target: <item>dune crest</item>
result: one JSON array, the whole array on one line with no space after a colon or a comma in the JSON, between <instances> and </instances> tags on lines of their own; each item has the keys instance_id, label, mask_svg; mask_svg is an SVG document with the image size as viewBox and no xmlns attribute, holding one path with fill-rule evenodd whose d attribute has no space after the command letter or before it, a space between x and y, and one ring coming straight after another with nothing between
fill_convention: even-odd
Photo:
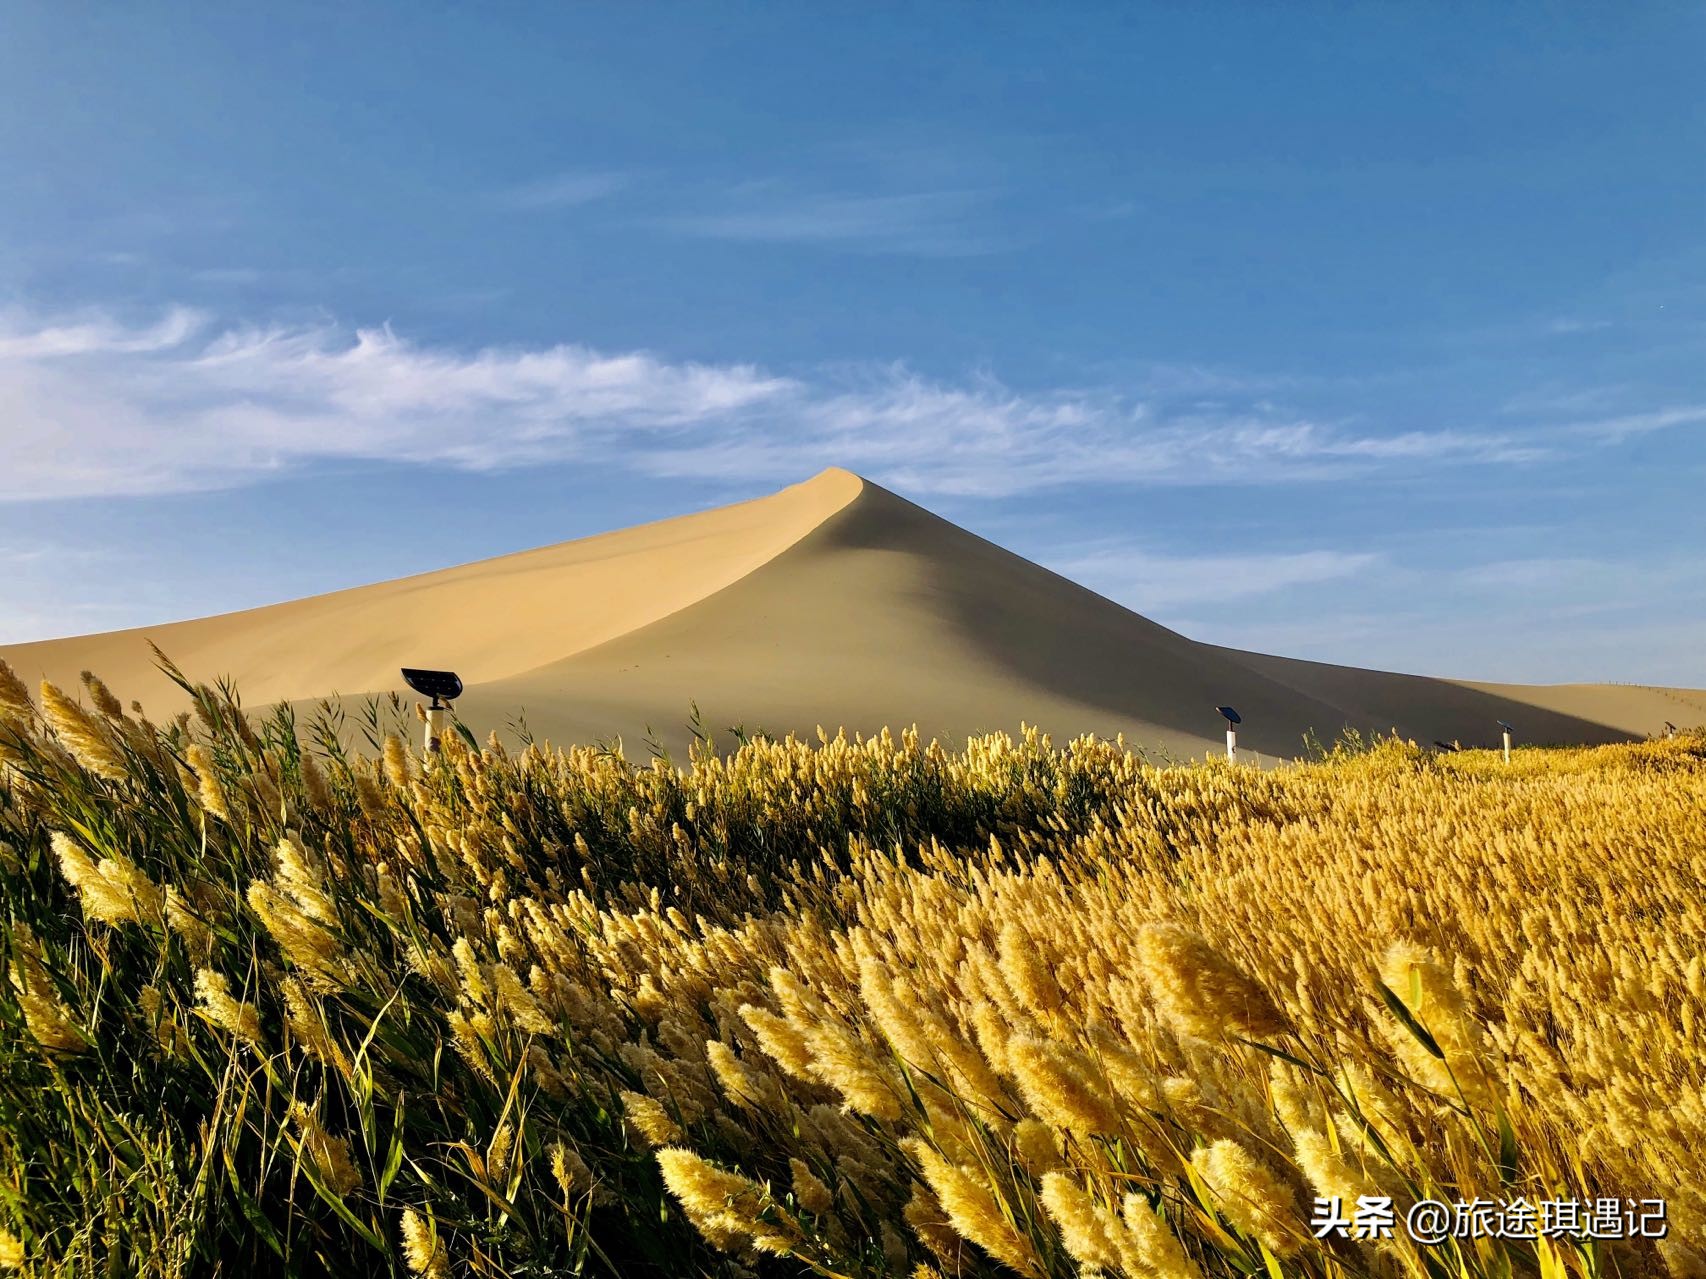
<instances>
[{"instance_id":1,"label":"dune crest","mask_svg":"<svg viewBox=\"0 0 1706 1279\"><path fill-rule=\"evenodd\" d=\"M469 686L457 710L480 733L524 713L532 731L561 742L650 737L678 750L687 742L689 705L697 702L708 728L807 734L821 727L867 733L910 725L948 739L1032 723L1060 737L1092 732L1188 755L1220 748L1216 703L1234 703L1246 716L1240 744L1274 757L1297 754L1306 730L1328 740L1344 727L1490 745L1500 718L1520 722L1525 741L1608 742L1706 719L1706 693L1619 685L1517 686L1442 680L1247 653L1196 642L994 545L845 470L833 469L765 498L446 570L204 620L1 648L0 654L28 679L44 675L69 688L86 667L157 713L177 708L178 694L151 666L150 638L199 680L231 674L250 704L399 689L401 665L456 668Z\"/></svg>"}]
</instances>

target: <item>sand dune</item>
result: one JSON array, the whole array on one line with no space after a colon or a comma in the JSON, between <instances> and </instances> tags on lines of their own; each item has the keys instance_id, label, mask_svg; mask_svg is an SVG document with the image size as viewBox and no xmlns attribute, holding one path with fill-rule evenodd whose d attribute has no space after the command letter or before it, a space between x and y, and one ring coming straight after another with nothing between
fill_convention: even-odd
<instances>
[{"instance_id":1,"label":"sand dune","mask_svg":"<svg viewBox=\"0 0 1706 1279\"><path fill-rule=\"evenodd\" d=\"M113 687L151 707L172 704L179 691L155 669L150 639L197 680L231 675L250 704L401 688L399 666L457 669L475 680L494 680L539 667L622 635L714 593L778 555L859 494L857 477L835 472L754 501L402 579L205 619L0 648L0 655L27 677L44 676L72 688L81 669L93 669Z\"/></svg>"},{"instance_id":2,"label":"sand dune","mask_svg":"<svg viewBox=\"0 0 1706 1279\"><path fill-rule=\"evenodd\" d=\"M1531 741L1607 741L1657 732L1665 722L1706 723L1706 693L1619 685L1519 686L1446 681L1239 652L1195 642L993 545L846 471L832 470L765 499L425 575L210 619L0 649L18 671L72 686L84 667L157 712L176 708L175 690L152 668L150 638L197 678L233 675L250 704L402 688L396 671L403 664L457 668L469 686L457 711L480 734L521 714L535 734L561 742L623 738L632 752L647 735L676 751L687 743L689 704L697 701L706 728L810 734L820 726L863 732L912 724L944 739L1031 722L1060 737L1091 731L1188 756L1220 746L1216 703L1231 702L1246 716L1240 744L1274 757L1295 754L1307 729L1327 739L1344 726L1487 745L1507 718Z\"/></svg>"}]
</instances>

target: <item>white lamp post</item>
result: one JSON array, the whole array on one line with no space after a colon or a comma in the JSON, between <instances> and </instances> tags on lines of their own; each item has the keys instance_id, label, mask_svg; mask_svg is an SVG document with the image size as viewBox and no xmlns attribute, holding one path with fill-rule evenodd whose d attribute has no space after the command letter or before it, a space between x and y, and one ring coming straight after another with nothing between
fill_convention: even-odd
<instances>
[{"instance_id":1,"label":"white lamp post","mask_svg":"<svg viewBox=\"0 0 1706 1279\"><path fill-rule=\"evenodd\" d=\"M1503 757L1506 764L1511 763L1511 754L1514 729L1512 725L1502 720L1498 723L1502 729L1503 743Z\"/></svg>"},{"instance_id":2,"label":"white lamp post","mask_svg":"<svg viewBox=\"0 0 1706 1279\"><path fill-rule=\"evenodd\" d=\"M1236 727L1241 721L1241 715L1232 707L1223 705L1216 708L1220 715L1227 721L1226 738L1226 753L1229 761L1235 761L1237 736Z\"/></svg>"},{"instance_id":3,"label":"white lamp post","mask_svg":"<svg viewBox=\"0 0 1706 1279\"><path fill-rule=\"evenodd\" d=\"M448 703L460 695L463 690L462 680L453 672L413 668L403 668L401 672L406 683L415 691L432 698L426 710L426 723L424 749L427 754L437 753L441 748Z\"/></svg>"}]
</instances>

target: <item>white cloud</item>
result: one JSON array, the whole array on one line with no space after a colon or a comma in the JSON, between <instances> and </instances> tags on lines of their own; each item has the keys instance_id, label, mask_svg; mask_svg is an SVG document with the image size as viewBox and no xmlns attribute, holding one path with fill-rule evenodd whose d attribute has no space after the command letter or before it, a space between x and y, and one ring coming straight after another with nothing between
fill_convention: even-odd
<instances>
[{"instance_id":1,"label":"white cloud","mask_svg":"<svg viewBox=\"0 0 1706 1279\"><path fill-rule=\"evenodd\" d=\"M259 284L266 278L266 274L259 269L246 267L225 267L221 268L203 268L191 272L191 278L199 283L225 286L244 287Z\"/></svg>"},{"instance_id":2,"label":"white cloud","mask_svg":"<svg viewBox=\"0 0 1706 1279\"><path fill-rule=\"evenodd\" d=\"M497 207L514 211L537 211L585 205L610 197L628 186L631 180L628 174L615 171L586 171L561 173L503 189L490 195L490 203Z\"/></svg>"},{"instance_id":3,"label":"white cloud","mask_svg":"<svg viewBox=\"0 0 1706 1279\"><path fill-rule=\"evenodd\" d=\"M114 593L95 591L96 598L65 598L69 594L87 590L106 573L116 568L131 568L130 578L134 581L136 564L124 564L125 554L105 548L36 540L21 542L0 542L0 576L7 588L0 602L0 645L115 628L155 602L142 598L114 598ZM120 592L116 595L148 596L148 591Z\"/></svg>"},{"instance_id":4,"label":"white cloud","mask_svg":"<svg viewBox=\"0 0 1706 1279\"><path fill-rule=\"evenodd\" d=\"M1376 613L1330 607L1303 619L1255 615L1245 620L1216 616L1193 620L1168 619L1195 639L1255 651L1446 678L1520 683L1627 682L1638 671L1640 684L1698 688L1701 620L1697 615L1671 616L1659 610L1572 616L1563 625L1555 607L1500 614L1496 632L1484 616L1447 614L1436 608L1406 614L1399 610ZM1699 722L1701 715L1683 705L1677 723Z\"/></svg>"},{"instance_id":5,"label":"white cloud","mask_svg":"<svg viewBox=\"0 0 1706 1279\"><path fill-rule=\"evenodd\" d=\"M1699 600L1706 597L1706 567L1695 556L1659 550L1641 558L1599 558L1576 556L1514 558L1487 562L1458 571L1449 584L1479 595L1495 595L1501 606L1547 609L1556 617L1573 612L1646 612L1675 616L1678 611L1700 614Z\"/></svg>"},{"instance_id":6,"label":"white cloud","mask_svg":"<svg viewBox=\"0 0 1706 1279\"><path fill-rule=\"evenodd\" d=\"M1109 545L1047 561L1048 567L1144 614L1186 605L1251 598L1300 586L1353 577L1379 564L1381 557L1372 553L1321 549L1297 552L1171 556L1134 546Z\"/></svg>"},{"instance_id":7,"label":"white cloud","mask_svg":"<svg viewBox=\"0 0 1706 1279\"><path fill-rule=\"evenodd\" d=\"M1516 462L1538 455L1509 437L1458 432L1412 432L1392 437L1361 435L1324 424L1275 416L1261 411L1164 414L1153 406L1102 392L1019 393L987 379L967 386L944 386L895 369L854 388L822 389L787 422L752 421L739 433L714 433L664 445L643 460L645 468L658 474L758 477L777 482L826 465L843 465L919 493L995 497L1066 484L1167 485L1292 482L1336 478L1399 462Z\"/></svg>"},{"instance_id":8,"label":"white cloud","mask_svg":"<svg viewBox=\"0 0 1706 1279\"><path fill-rule=\"evenodd\" d=\"M111 552L101 549L41 543L26 545L0 544L0 566L15 569L31 568L40 566L58 569L67 565L84 564L111 558Z\"/></svg>"},{"instance_id":9,"label":"white cloud","mask_svg":"<svg viewBox=\"0 0 1706 1279\"><path fill-rule=\"evenodd\" d=\"M119 355L152 353L179 347L205 325L204 317L189 308L173 308L152 325L131 327L107 313L88 313L41 323L17 310L0 313L0 361L37 360L93 354Z\"/></svg>"},{"instance_id":10,"label":"white cloud","mask_svg":"<svg viewBox=\"0 0 1706 1279\"><path fill-rule=\"evenodd\" d=\"M134 622L141 610L122 604L93 601L55 601L52 605L37 608L9 606L0 617L0 644L19 644L72 635L81 635L122 628Z\"/></svg>"},{"instance_id":11,"label":"white cloud","mask_svg":"<svg viewBox=\"0 0 1706 1279\"><path fill-rule=\"evenodd\" d=\"M983 223L984 192L957 190L912 192L866 195L801 192L774 181L745 183L719 196L709 208L651 220L655 228L695 237L736 241L845 247L854 251L936 257L977 256L1011 247L1007 237L993 235Z\"/></svg>"},{"instance_id":12,"label":"white cloud","mask_svg":"<svg viewBox=\"0 0 1706 1279\"><path fill-rule=\"evenodd\" d=\"M1498 592L1529 591L1561 587L1569 588L1592 582L1602 584L1623 571L1623 567L1584 557L1532 557L1488 562L1465 569L1458 576L1458 581L1464 586Z\"/></svg>"},{"instance_id":13,"label":"white cloud","mask_svg":"<svg viewBox=\"0 0 1706 1279\"><path fill-rule=\"evenodd\" d=\"M1168 615L1165 622L1200 640L1353 665L1370 665L1373 653L1382 668L1457 678L1542 682L1626 680L1637 670L1644 682L1699 686L1698 640L1706 621L1706 568L1696 557L1662 551L1625 557L1539 556L1438 564L1383 558L1369 565L1352 590L1270 598L1245 610L1216 609L1205 598L1191 612Z\"/></svg>"},{"instance_id":14,"label":"white cloud","mask_svg":"<svg viewBox=\"0 0 1706 1279\"><path fill-rule=\"evenodd\" d=\"M0 501L152 493L236 485L321 459L375 459L479 470L581 458L650 474L786 483L827 465L844 465L920 494L999 496L1080 482L1130 486L1293 482L1425 464L1512 463L1532 459L1538 451L1512 436L1446 431L1383 435L1287 416L1268 406L1175 413L1104 390L1017 391L988 378L950 386L894 367L838 380L783 377L751 365L681 363L647 352L608 353L577 345L460 349L414 343L386 328L219 327L206 316L181 308L139 323L97 311L66 318L0 313L0 427L9 457L0 474Z\"/></svg>"},{"instance_id":15,"label":"white cloud","mask_svg":"<svg viewBox=\"0 0 1706 1279\"><path fill-rule=\"evenodd\" d=\"M1600 331L1613 327L1611 321L1602 319L1584 319L1572 316L1560 316L1550 321L1546 327L1548 333L1556 335L1568 335Z\"/></svg>"},{"instance_id":16,"label":"white cloud","mask_svg":"<svg viewBox=\"0 0 1706 1279\"><path fill-rule=\"evenodd\" d=\"M1585 436L1607 443L1619 443L1629 438L1683 426L1706 424L1706 405L1683 405L1660 410L1622 415L1575 423L1566 429L1575 434Z\"/></svg>"},{"instance_id":17,"label":"white cloud","mask_svg":"<svg viewBox=\"0 0 1706 1279\"><path fill-rule=\"evenodd\" d=\"M571 345L534 349L491 348L467 354L420 347L382 328L348 333L332 325L293 329L232 329L192 342L206 326L186 311L155 324L131 329L110 318L0 327L0 424L9 445L10 465L0 472L0 500L134 494L231 485L316 459L366 458L483 469L577 456L599 435L676 428L726 417L790 392L791 384L747 366L669 363L644 353L606 354Z\"/></svg>"}]
</instances>

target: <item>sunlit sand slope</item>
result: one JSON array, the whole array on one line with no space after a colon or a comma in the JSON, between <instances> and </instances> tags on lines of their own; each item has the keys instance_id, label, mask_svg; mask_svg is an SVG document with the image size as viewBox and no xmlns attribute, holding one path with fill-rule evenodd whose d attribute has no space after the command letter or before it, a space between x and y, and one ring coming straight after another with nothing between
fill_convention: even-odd
<instances>
[{"instance_id":1,"label":"sunlit sand slope","mask_svg":"<svg viewBox=\"0 0 1706 1279\"><path fill-rule=\"evenodd\" d=\"M150 639L196 679L234 676L247 705L400 688L398 669L403 665L458 670L472 679L497 679L544 665L633 630L710 595L775 556L859 494L861 481L846 472L830 472L766 498L403 579L206 619L0 648L0 654L28 679L47 677L71 689L82 669L92 669L127 698L140 697L152 711L177 707L176 691L155 668Z\"/></svg>"}]
</instances>

